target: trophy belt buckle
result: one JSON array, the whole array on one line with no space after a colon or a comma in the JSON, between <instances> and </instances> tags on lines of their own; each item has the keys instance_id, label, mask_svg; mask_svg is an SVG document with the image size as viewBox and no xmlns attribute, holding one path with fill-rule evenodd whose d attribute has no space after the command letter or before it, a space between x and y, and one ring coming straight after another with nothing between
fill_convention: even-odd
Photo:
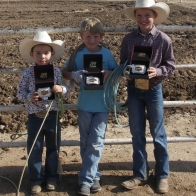
<instances>
[{"instance_id":1,"label":"trophy belt buckle","mask_svg":"<svg viewBox=\"0 0 196 196\"><path fill-rule=\"evenodd\" d=\"M50 87L47 87L43 88L39 88L38 90L38 94L40 98L44 98L49 97L52 95L52 92Z\"/></svg>"},{"instance_id":2,"label":"trophy belt buckle","mask_svg":"<svg viewBox=\"0 0 196 196\"><path fill-rule=\"evenodd\" d=\"M40 118L44 118L46 115L47 111L38 111L40 112L36 112L35 115Z\"/></svg>"},{"instance_id":3,"label":"trophy belt buckle","mask_svg":"<svg viewBox=\"0 0 196 196\"><path fill-rule=\"evenodd\" d=\"M87 77L86 78L86 84L90 85L95 84L97 85L100 84L100 79L97 77L89 76Z\"/></svg>"},{"instance_id":4,"label":"trophy belt buckle","mask_svg":"<svg viewBox=\"0 0 196 196\"><path fill-rule=\"evenodd\" d=\"M133 64L131 65L132 69L132 73L140 74L144 74L146 71L146 67L147 66L143 65L135 64L137 65Z\"/></svg>"},{"instance_id":5,"label":"trophy belt buckle","mask_svg":"<svg viewBox=\"0 0 196 196\"><path fill-rule=\"evenodd\" d=\"M147 79L135 79L135 87L143 90L149 90L149 80Z\"/></svg>"}]
</instances>

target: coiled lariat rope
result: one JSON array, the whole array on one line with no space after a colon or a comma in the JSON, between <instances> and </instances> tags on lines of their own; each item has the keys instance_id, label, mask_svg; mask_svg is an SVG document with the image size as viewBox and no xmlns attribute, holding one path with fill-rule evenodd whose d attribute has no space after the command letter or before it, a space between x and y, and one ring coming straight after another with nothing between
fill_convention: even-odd
<instances>
[{"instance_id":1,"label":"coiled lariat rope","mask_svg":"<svg viewBox=\"0 0 196 196\"><path fill-rule=\"evenodd\" d=\"M124 103L118 103L116 99L117 94L120 81L120 79L122 75L124 69L127 63L126 61L125 64L123 64L117 67L110 75L105 85L104 92L104 101L105 105L108 109L110 112L114 113L115 119L117 123L121 128L125 128L129 126L130 125L121 125L119 121L117 116L117 112L123 113L121 112L123 112L127 109L128 105L127 101Z\"/></svg>"},{"instance_id":2,"label":"coiled lariat rope","mask_svg":"<svg viewBox=\"0 0 196 196\"><path fill-rule=\"evenodd\" d=\"M61 117L64 115L64 107L63 102L62 95L58 94L57 97L58 95L58 105L60 105L60 114L58 109L57 111L56 120L56 127L55 134L56 132L55 142L57 153L58 160L58 164L57 173L61 174L63 172L61 166L59 162L60 162L59 159L59 151L57 147L57 139L58 123L58 116ZM20 188L23 175L27 164L31 153L36 141L39 134L47 117L51 107L53 103L53 101L52 101L49 106L49 107L45 116L38 132L33 143L28 156L24 167L21 176L17 191L17 196L19 196L19 192ZM61 81L61 86L62 84L62 79Z\"/></svg>"},{"instance_id":3,"label":"coiled lariat rope","mask_svg":"<svg viewBox=\"0 0 196 196\"><path fill-rule=\"evenodd\" d=\"M58 104L60 107L60 113L58 109L57 111L56 120L56 129L55 133L56 133L55 143L57 152L58 160L58 164L57 173L61 174L63 172L59 157L59 151L57 147L57 140L58 122L58 115L61 119L63 117L65 109L64 107L62 95L60 94L57 95ZM24 174L24 171L25 169L29 158L32 150L34 146L38 136L48 115L48 114L53 103L53 101L52 101L49 106L49 107L45 116L38 132L36 136L30 151L26 162L21 175L20 181L18 187L18 189L14 182L7 178L3 176L0 176L0 178L6 179L7 180L12 183L15 187L17 192L17 196L19 196L19 192L21 184L22 179ZM27 134L28 133L22 134L20 134L18 133L20 128L22 124L22 122L18 127L15 134L13 134L9 137L12 139L10 143L10 144L15 140ZM6 151L4 149L0 154L1 154ZM62 85L63 81L62 79L60 85Z\"/></svg>"},{"instance_id":4,"label":"coiled lariat rope","mask_svg":"<svg viewBox=\"0 0 196 196\"><path fill-rule=\"evenodd\" d=\"M11 141L8 146L7 148L3 149L0 153L0 155L4 153L5 152L8 147L9 149L9 147L13 141L25 135L27 135L27 133L22 134L20 133L19 132L20 129L22 125L22 123L20 123L17 127L16 131L15 132L17 133L12 134L10 137ZM22 119L22 122L25 122L25 120L23 121Z\"/></svg>"},{"instance_id":5,"label":"coiled lariat rope","mask_svg":"<svg viewBox=\"0 0 196 196\"><path fill-rule=\"evenodd\" d=\"M68 67L67 68L69 72L74 71L74 62L76 54L83 48L85 47L85 44L83 43L77 47L73 52L70 57L68 64ZM69 84L69 86L71 90L75 90L75 84L78 84L74 81L76 80L70 79Z\"/></svg>"},{"instance_id":6,"label":"coiled lariat rope","mask_svg":"<svg viewBox=\"0 0 196 196\"><path fill-rule=\"evenodd\" d=\"M36 141L41 130L47 117L51 107L53 103L53 101L52 101L49 106L49 107L45 116L38 132L33 143L28 155L27 158L25 165L22 172L18 187L17 192L17 196L19 196L19 192L21 184L21 183L24 173L26 167L30 156L33 149Z\"/></svg>"},{"instance_id":7,"label":"coiled lariat rope","mask_svg":"<svg viewBox=\"0 0 196 196\"><path fill-rule=\"evenodd\" d=\"M122 112L126 110L127 108L127 102L123 103L125 104L119 103L118 103L116 99L118 88L120 82L120 78L122 75L124 69L127 64L127 60L125 63L119 66L112 72L107 81L105 85L104 92L104 102L109 111L114 113L114 114L116 121L120 127L125 128L129 126L127 125L121 125L119 121L117 116L117 112ZM77 47L73 52L70 57L67 70L71 72L72 71L74 70L74 60L76 55L81 49L85 47L85 44L83 43ZM73 90L74 90L74 84L76 83L72 78L69 83L70 88ZM106 46L102 43L100 43L100 46L105 46L103 47L109 48Z\"/></svg>"},{"instance_id":8,"label":"coiled lariat rope","mask_svg":"<svg viewBox=\"0 0 196 196\"><path fill-rule=\"evenodd\" d=\"M24 134L18 133L22 125L22 123L20 123L19 126L18 126L15 134L13 134L10 136L11 140L10 144L15 140L23 136L23 135L27 135L27 133ZM17 192L17 187L15 183L9 179L3 176L0 176L0 178L4 179L12 183L16 189ZM1 151L0 155L4 153L5 151L6 153L6 150L2 150L2 153Z\"/></svg>"},{"instance_id":9,"label":"coiled lariat rope","mask_svg":"<svg viewBox=\"0 0 196 196\"><path fill-rule=\"evenodd\" d=\"M15 183L9 179L3 176L0 176L0 178L2 178L12 183L16 189L17 193L17 196L19 196L19 192L22 180L27 163L31 153L36 141L39 134L47 117L48 114L53 103L53 101L52 101L49 106L49 107L45 116L38 132L36 136L33 144L30 151L26 161L25 165L23 169L19 183L18 188L17 187ZM55 142L56 148L57 148L57 139L58 123L58 116L61 117L64 115L64 111L63 100L61 95L58 95L58 102L60 106L60 114L58 110L57 109L56 124L56 137ZM14 140L15 140L22 136L28 134L19 134L18 131L20 127L21 126L19 126L16 133L12 135L11 136L12 141L10 143ZM58 161L58 166L57 171L60 175L62 173L62 169L60 164ZM59 153L58 149L55 150L57 150L57 155L59 159ZM4 150L3 152L5 152Z\"/></svg>"},{"instance_id":10,"label":"coiled lariat rope","mask_svg":"<svg viewBox=\"0 0 196 196\"><path fill-rule=\"evenodd\" d=\"M56 120L56 138L55 142L57 153L58 163L57 172L58 174L62 174L63 173L63 169L62 168L60 154L57 144L58 144L57 142L57 138L58 124L58 120L59 116L61 119L64 115L65 110L62 94L58 94L57 97L58 95L58 104L60 107L60 113L58 109L57 111ZM62 85L63 81L61 78L61 84L59 85Z\"/></svg>"}]
</instances>

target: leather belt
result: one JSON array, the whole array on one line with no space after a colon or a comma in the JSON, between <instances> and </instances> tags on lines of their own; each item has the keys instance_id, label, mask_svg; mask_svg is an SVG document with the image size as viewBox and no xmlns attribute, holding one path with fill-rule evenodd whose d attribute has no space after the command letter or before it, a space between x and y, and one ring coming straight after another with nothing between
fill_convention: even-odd
<instances>
[{"instance_id":1,"label":"leather belt","mask_svg":"<svg viewBox=\"0 0 196 196\"><path fill-rule=\"evenodd\" d=\"M157 85L161 83L160 81L158 82L152 82L154 83L150 82L149 83L149 89L153 88Z\"/></svg>"},{"instance_id":2,"label":"leather belt","mask_svg":"<svg viewBox=\"0 0 196 196\"><path fill-rule=\"evenodd\" d=\"M44 118L46 115L47 111L41 111L37 112L29 115L34 115L40 118ZM48 112L48 116L55 115L57 114L57 111L52 111L54 110Z\"/></svg>"},{"instance_id":3,"label":"leather belt","mask_svg":"<svg viewBox=\"0 0 196 196\"><path fill-rule=\"evenodd\" d=\"M161 81L155 82L153 82L149 81L149 87L148 85L149 89L153 88L160 83L161 83ZM132 79L130 80L129 81L130 84L135 84L135 79Z\"/></svg>"}]
</instances>

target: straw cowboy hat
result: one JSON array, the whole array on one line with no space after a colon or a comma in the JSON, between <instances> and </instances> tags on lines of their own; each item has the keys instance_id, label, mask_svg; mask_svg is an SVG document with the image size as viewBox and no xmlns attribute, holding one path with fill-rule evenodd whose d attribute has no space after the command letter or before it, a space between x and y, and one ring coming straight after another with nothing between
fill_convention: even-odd
<instances>
[{"instance_id":1,"label":"straw cowboy hat","mask_svg":"<svg viewBox=\"0 0 196 196\"><path fill-rule=\"evenodd\" d=\"M50 61L52 62L56 60L62 56L64 52L64 42L60 40L56 40L52 42L51 38L50 37L46 31L38 31L34 37L33 39L27 38L23 39L21 42L19 46L19 50L22 56L25 60L30 63L34 63L34 61L32 57L30 55L31 49L36 45L42 44L46 44L52 47L55 54L51 57Z\"/></svg>"},{"instance_id":2,"label":"straw cowboy hat","mask_svg":"<svg viewBox=\"0 0 196 196\"><path fill-rule=\"evenodd\" d=\"M148 8L155 11L158 15L154 22L155 24L159 24L164 22L166 21L168 17L170 12L170 8L169 7L166 3L162 2L155 3L155 1L153 0L136 0L136 2L135 7L128 7L125 5L123 5L123 7L128 16L130 16L132 20L135 20L134 12L136 9L143 8Z\"/></svg>"}]
</instances>

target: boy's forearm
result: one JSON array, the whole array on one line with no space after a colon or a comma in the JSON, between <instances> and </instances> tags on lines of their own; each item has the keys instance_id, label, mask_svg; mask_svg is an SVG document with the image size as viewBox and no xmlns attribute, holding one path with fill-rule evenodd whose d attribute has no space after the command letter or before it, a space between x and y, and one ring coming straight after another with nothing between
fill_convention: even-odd
<instances>
[{"instance_id":1,"label":"boy's forearm","mask_svg":"<svg viewBox=\"0 0 196 196\"><path fill-rule=\"evenodd\" d=\"M63 78L67 80L68 80L72 79L71 75L71 71L70 73L65 67L62 71Z\"/></svg>"}]
</instances>

